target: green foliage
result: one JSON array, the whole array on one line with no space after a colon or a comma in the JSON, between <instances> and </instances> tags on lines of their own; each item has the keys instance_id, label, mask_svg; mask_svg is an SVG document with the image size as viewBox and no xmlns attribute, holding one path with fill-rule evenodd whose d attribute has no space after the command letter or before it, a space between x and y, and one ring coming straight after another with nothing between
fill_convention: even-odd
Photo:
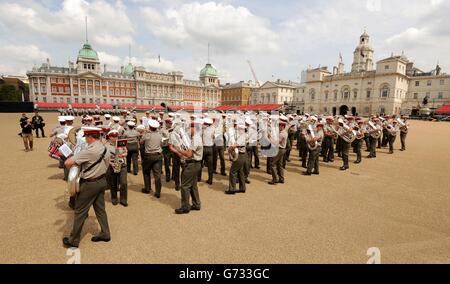
<instances>
[{"instance_id":1,"label":"green foliage","mask_svg":"<svg viewBox=\"0 0 450 284\"><path fill-rule=\"evenodd\" d=\"M21 101L22 99L22 94L20 91L16 90L14 86L10 85L0 85L0 101Z\"/></svg>"}]
</instances>

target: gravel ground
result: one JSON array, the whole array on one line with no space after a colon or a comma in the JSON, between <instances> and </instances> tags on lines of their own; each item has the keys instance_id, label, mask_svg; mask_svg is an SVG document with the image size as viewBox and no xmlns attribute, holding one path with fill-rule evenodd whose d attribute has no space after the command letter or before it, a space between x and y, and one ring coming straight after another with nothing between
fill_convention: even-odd
<instances>
[{"instance_id":1,"label":"gravel ground","mask_svg":"<svg viewBox=\"0 0 450 284\"><path fill-rule=\"evenodd\" d=\"M100 230L92 208L85 224L80 245L82 263L367 263L366 250L372 246L381 249L381 263L449 263L450 229L450 184L448 174L450 170L450 124L415 121L411 121L411 129L407 141L407 152L398 152L400 141L397 137L395 155L387 155L387 149L380 150L377 159L364 159L361 165L350 164L351 170L340 173L341 160L337 159L333 164L321 164L321 176L302 176L297 150L293 152L293 160L287 165L285 185L268 186L269 177L263 170L266 164L251 173L251 183L247 188L247 193L230 196L223 194L229 182L226 177L216 176L212 187L205 183L199 183L202 210L180 216L173 213L180 204L180 196L173 186L164 182L161 199L142 194L142 172L137 176L129 175L129 207L111 206L109 192L105 195L112 239L110 243L92 243L89 238ZM64 263L69 259L62 244L62 237L70 233L74 213L67 207L62 170L57 168L57 162L46 155L50 138L35 139L35 151L24 153L22 139L18 135L20 114L0 114L1 146L0 181L1 211L0 232L0 263ZM43 113L48 133L56 121L57 113ZM349 161L354 162L355 157L352 153Z\"/></svg>"}]
</instances>

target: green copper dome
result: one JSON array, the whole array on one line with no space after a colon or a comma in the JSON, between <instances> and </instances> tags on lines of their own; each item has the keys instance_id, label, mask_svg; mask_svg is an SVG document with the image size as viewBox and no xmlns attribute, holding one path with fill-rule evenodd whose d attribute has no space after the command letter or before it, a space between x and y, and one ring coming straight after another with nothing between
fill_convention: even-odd
<instances>
[{"instance_id":1,"label":"green copper dome","mask_svg":"<svg viewBox=\"0 0 450 284\"><path fill-rule=\"evenodd\" d=\"M127 63L129 64L123 69L123 74L128 75L132 75L134 71L134 68L132 64L131 63Z\"/></svg>"},{"instance_id":2,"label":"green copper dome","mask_svg":"<svg viewBox=\"0 0 450 284\"><path fill-rule=\"evenodd\" d=\"M92 49L91 45L87 43L85 43L80 51L79 50L78 57L79 57L87 59L98 60L98 55L96 51Z\"/></svg>"},{"instance_id":3,"label":"green copper dome","mask_svg":"<svg viewBox=\"0 0 450 284\"><path fill-rule=\"evenodd\" d=\"M218 75L217 71L213 66L212 64L208 63L207 63L205 67L200 71L200 77L210 76L211 77L218 77Z\"/></svg>"}]
</instances>

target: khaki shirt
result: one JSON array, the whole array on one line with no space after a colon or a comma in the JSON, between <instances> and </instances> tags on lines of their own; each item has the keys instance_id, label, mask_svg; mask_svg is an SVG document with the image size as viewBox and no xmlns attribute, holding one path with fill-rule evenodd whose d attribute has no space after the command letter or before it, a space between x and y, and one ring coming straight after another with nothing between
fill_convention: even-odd
<instances>
[{"instance_id":1,"label":"khaki shirt","mask_svg":"<svg viewBox=\"0 0 450 284\"><path fill-rule=\"evenodd\" d=\"M286 148L288 136L287 130L285 129L286 130L280 131L279 138L279 148L284 149Z\"/></svg>"},{"instance_id":2,"label":"khaki shirt","mask_svg":"<svg viewBox=\"0 0 450 284\"><path fill-rule=\"evenodd\" d=\"M190 149L191 149L193 153L193 157L191 159L195 160L196 161L201 161L203 157L203 147L202 140L201 136L197 133L196 133L193 138L191 142L191 146Z\"/></svg>"},{"instance_id":3,"label":"khaki shirt","mask_svg":"<svg viewBox=\"0 0 450 284\"><path fill-rule=\"evenodd\" d=\"M135 129L128 129L124 134L124 139L125 137L128 141L127 143L129 144L138 143L138 139L139 135L138 131Z\"/></svg>"},{"instance_id":4,"label":"khaki shirt","mask_svg":"<svg viewBox=\"0 0 450 284\"><path fill-rule=\"evenodd\" d=\"M142 138L144 142L145 148L145 152L146 154L150 154L161 153L162 151L161 145L162 137L161 133L159 131L155 131L153 132L149 132L145 134Z\"/></svg>"},{"instance_id":5,"label":"khaki shirt","mask_svg":"<svg viewBox=\"0 0 450 284\"><path fill-rule=\"evenodd\" d=\"M167 147L169 145L170 135L169 130L166 128L162 128L164 129L161 129L162 143L161 142L162 147Z\"/></svg>"},{"instance_id":6,"label":"khaki shirt","mask_svg":"<svg viewBox=\"0 0 450 284\"><path fill-rule=\"evenodd\" d=\"M116 153L116 149L115 145L109 142L105 144L106 149L107 147L107 152L109 153L110 157L110 162L113 162L114 158L115 160ZM127 150L126 148L119 148L117 152L119 155L124 153L128 151ZM125 166L126 166L126 157L122 157L124 158L118 158L123 160L122 167Z\"/></svg>"},{"instance_id":7,"label":"khaki shirt","mask_svg":"<svg viewBox=\"0 0 450 284\"><path fill-rule=\"evenodd\" d=\"M214 144L214 136L215 128L212 126L207 126L203 131L203 146L213 146Z\"/></svg>"},{"instance_id":8,"label":"khaki shirt","mask_svg":"<svg viewBox=\"0 0 450 284\"><path fill-rule=\"evenodd\" d=\"M87 146L87 148L74 156L74 160L77 165L80 166L81 178L85 179L89 179L98 177L105 174L109 165L110 155L107 150L102 162L101 161L95 166L84 174L83 171L99 160L106 147L99 141L97 141Z\"/></svg>"},{"instance_id":9,"label":"khaki shirt","mask_svg":"<svg viewBox=\"0 0 450 284\"><path fill-rule=\"evenodd\" d=\"M52 131L52 133L55 137L56 136L60 134L63 134L65 129L65 126L61 125L56 126Z\"/></svg>"}]
</instances>

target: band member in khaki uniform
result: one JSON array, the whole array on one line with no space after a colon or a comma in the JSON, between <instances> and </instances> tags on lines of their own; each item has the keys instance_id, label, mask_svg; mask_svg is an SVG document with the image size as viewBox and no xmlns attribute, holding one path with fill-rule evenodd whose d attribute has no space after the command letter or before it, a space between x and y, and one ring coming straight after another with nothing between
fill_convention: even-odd
<instances>
[{"instance_id":1,"label":"band member in khaki uniform","mask_svg":"<svg viewBox=\"0 0 450 284\"><path fill-rule=\"evenodd\" d=\"M165 128L161 128L162 142L162 150L164 165L166 180L166 182L170 182L171 178L171 168L170 170L172 159L172 153L169 148L170 133L172 130L172 121L171 119L167 119L163 122L165 122Z\"/></svg>"},{"instance_id":2,"label":"band member in khaki uniform","mask_svg":"<svg viewBox=\"0 0 450 284\"><path fill-rule=\"evenodd\" d=\"M278 145L278 152L276 156L272 158L271 169L270 167L272 177L272 181L267 183L271 185L275 185L278 183L284 184L284 178L283 159L285 154L288 136L286 128L286 122L281 120L279 122L279 141L272 141L272 144Z\"/></svg>"},{"instance_id":3,"label":"band member in khaki uniform","mask_svg":"<svg viewBox=\"0 0 450 284\"><path fill-rule=\"evenodd\" d=\"M406 149L406 139L408 132L409 127L407 121L407 119L402 116L401 118L404 124L404 125L400 127L400 135L401 147L400 151L405 151Z\"/></svg>"},{"instance_id":4,"label":"band member in khaki uniform","mask_svg":"<svg viewBox=\"0 0 450 284\"><path fill-rule=\"evenodd\" d=\"M120 123L121 123L121 118L117 116L113 116L115 117L112 117L113 122L110 127L111 127L112 130L117 130L119 133L119 137L122 137L124 133L125 130L124 129Z\"/></svg>"},{"instance_id":5,"label":"band member in khaki uniform","mask_svg":"<svg viewBox=\"0 0 450 284\"><path fill-rule=\"evenodd\" d=\"M213 159L213 165L214 173L217 174L217 163L219 159L220 161L220 173L222 176L226 176L225 165L224 148L225 150L224 143L224 124L223 120L217 118L213 120L215 121L213 126L215 127L214 136ZM222 114L223 119L227 115L223 114Z\"/></svg>"},{"instance_id":6,"label":"band member in khaki uniform","mask_svg":"<svg viewBox=\"0 0 450 284\"><path fill-rule=\"evenodd\" d=\"M110 233L105 206L105 201L104 196L107 185L105 176L109 162L110 157L105 146L99 141L101 129L97 128L84 128L83 131L88 145L86 149L66 160L65 165L68 169L76 164L80 167L81 178L80 181L80 191L76 194L74 213L75 214L73 228L70 237L63 238L63 245L70 247L78 247L80 240L81 233L83 225L88 215L89 210L92 204L102 231L96 236L92 237L91 241L95 242L102 241L108 242L110 239Z\"/></svg>"},{"instance_id":7,"label":"band member in khaki uniform","mask_svg":"<svg viewBox=\"0 0 450 284\"><path fill-rule=\"evenodd\" d=\"M249 120L253 123L251 125L248 129L248 145L247 154L249 163L251 168L259 169L260 168L259 164L258 147L257 148L258 140L258 131L256 123L255 122L254 124L252 120ZM254 161L254 167L253 164L253 159Z\"/></svg>"},{"instance_id":8,"label":"band member in khaki uniform","mask_svg":"<svg viewBox=\"0 0 450 284\"><path fill-rule=\"evenodd\" d=\"M174 123L174 127L173 125L172 131L169 132L169 139L168 144L170 152L171 150L172 162L172 179L174 180L175 184L175 190L178 191L180 190L181 178L180 171L181 173L181 158L177 154L172 151L172 147L178 148L182 147L181 146L175 136L176 136L176 132L179 127L183 127L179 118L175 118Z\"/></svg>"},{"instance_id":9,"label":"band member in khaki uniform","mask_svg":"<svg viewBox=\"0 0 450 284\"><path fill-rule=\"evenodd\" d=\"M342 137L353 131L354 130L350 127L349 126L347 130L344 126L344 122L341 118L339 122L340 127L338 131L339 132L339 136L341 139L341 143L340 141L342 155L343 165L340 169L342 171L349 169L349 153L350 143L352 143L347 141Z\"/></svg>"},{"instance_id":10,"label":"band member in khaki uniform","mask_svg":"<svg viewBox=\"0 0 450 284\"><path fill-rule=\"evenodd\" d=\"M394 145L397 135L397 134L399 130L398 123L395 119L391 122L393 123L387 127L389 132L388 140L389 148L389 154L393 154L394 152Z\"/></svg>"},{"instance_id":11,"label":"band member in khaki uniform","mask_svg":"<svg viewBox=\"0 0 450 284\"><path fill-rule=\"evenodd\" d=\"M357 164L361 163L362 159L362 148L364 141L366 131L366 127L364 125L364 121L361 119L357 119L357 125L358 123L357 132L356 138L353 143L354 153L356 153L357 158L355 162L353 163Z\"/></svg>"},{"instance_id":12,"label":"band member in khaki uniform","mask_svg":"<svg viewBox=\"0 0 450 284\"><path fill-rule=\"evenodd\" d=\"M214 121L212 119L207 117L202 121L205 127L202 132L203 144L203 155L202 166L206 165L208 172L208 180L205 182L211 185L213 182L213 175L214 171L213 166L213 153L214 139L215 129L212 125ZM201 180L201 171L200 171L198 180Z\"/></svg>"},{"instance_id":13,"label":"band member in khaki uniform","mask_svg":"<svg viewBox=\"0 0 450 284\"><path fill-rule=\"evenodd\" d=\"M145 145L145 150L143 167L144 183L144 188L142 192L147 194L151 192L151 172L155 180L155 192L154 196L160 199L161 187L161 181L162 165L163 161L161 144L162 138L161 134L158 130L160 126L159 122L155 120L150 120L149 125L150 131L143 135L140 143Z\"/></svg>"},{"instance_id":14,"label":"band member in khaki uniform","mask_svg":"<svg viewBox=\"0 0 450 284\"><path fill-rule=\"evenodd\" d=\"M230 168L229 181L229 187L227 191L224 192L227 194L236 194L236 182L238 179L239 185L239 192L245 193L246 189L245 174L244 168L247 161L246 149L245 126L244 124L239 124L238 123L236 137L230 141L234 141L233 140L237 143L229 145L228 149L229 153L234 153L235 156L235 149L238 149L238 155L237 160L233 161Z\"/></svg>"},{"instance_id":15,"label":"band member in khaki uniform","mask_svg":"<svg viewBox=\"0 0 450 284\"><path fill-rule=\"evenodd\" d=\"M131 174L131 166L133 166L133 174L137 176L139 169L138 165L139 145L139 138L139 134L135 127L135 122L131 121L127 122L128 129L124 132L124 136L123 137L128 140L127 143L127 147L128 155L126 156L126 160L127 172Z\"/></svg>"},{"instance_id":16,"label":"band member in khaki uniform","mask_svg":"<svg viewBox=\"0 0 450 284\"><path fill-rule=\"evenodd\" d=\"M369 124L368 125L367 131L369 132L369 139L370 153L368 157L366 158L376 158L376 151L378 140L380 139L382 131L382 127L380 126L379 119L375 117L374 119L373 117L371 123ZM371 124L375 126L375 129L370 126L370 125Z\"/></svg>"},{"instance_id":17,"label":"band member in khaki uniform","mask_svg":"<svg viewBox=\"0 0 450 284\"><path fill-rule=\"evenodd\" d=\"M337 138L335 133L333 130L333 124L334 118L332 117L327 117L326 120L326 124L323 129L324 135L324 137L322 145L322 151L323 161L327 163L328 162L334 162L334 139Z\"/></svg>"},{"instance_id":18,"label":"band member in khaki uniform","mask_svg":"<svg viewBox=\"0 0 450 284\"><path fill-rule=\"evenodd\" d=\"M107 135L108 141L105 145L111 157L108 169L106 174L111 193L111 201L113 205L117 205L119 201L118 200L117 193L120 189L120 204L126 207L128 206L127 199L127 160L126 162L127 154L127 148L116 148L116 144L118 139L118 135L119 135L117 130L111 130Z\"/></svg>"},{"instance_id":19,"label":"band member in khaki uniform","mask_svg":"<svg viewBox=\"0 0 450 284\"><path fill-rule=\"evenodd\" d=\"M198 132L201 125L191 121L190 126L191 145L189 149L183 149L170 144L170 150L182 159L184 164L181 176L181 207L175 210L175 214L185 214L190 212L190 210L200 210L201 204L197 183L198 172L201 171L201 164L203 151L202 138ZM192 206L190 206L189 198L192 197Z\"/></svg>"},{"instance_id":20,"label":"band member in khaki uniform","mask_svg":"<svg viewBox=\"0 0 450 284\"><path fill-rule=\"evenodd\" d=\"M295 137L296 131L295 126L293 123L293 119L294 119L292 115L289 115L288 117L289 121L287 125L288 133L288 139L286 149L285 157L284 158L283 165L284 169L286 167L286 163L291 161L290 159L290 155L292 148L294 144Z\"/></svg>"},{"instance_id":21,"label":"band member in khaki uniform","mask_svg":"<svg viewBox=\"0 0 450 284\"><path fill-rule=\"evenodd\" d=\"M253 126L253 122L250 118L246 118L245 121L245 127L243 135L244 135L245 139L246 150L245 152L246 156L246 160L244 166L244 170L245 182L246 184L250 184L249 175L250 175L251 167L251 162L250 157L252 149L250 145L250 130Z\"/></svg>"},{"instance_id":22,"label":"band member in khaki uniform","mask_svg":"<svg viewBox=\"0 0 450 284\"><path fill-rule=\"evenodd\" d=\"M323 124L318 123L315 130L313 129L311 130L315 133L311 133L310 128L305 130L306 134L305 134L307 146L309 150L309 155L307 167L307 171L303 175L309 175L314 174L319 175L319 157L321 150L322 143L324 138L323 128Z\"/></svg>"}]
</instances>

